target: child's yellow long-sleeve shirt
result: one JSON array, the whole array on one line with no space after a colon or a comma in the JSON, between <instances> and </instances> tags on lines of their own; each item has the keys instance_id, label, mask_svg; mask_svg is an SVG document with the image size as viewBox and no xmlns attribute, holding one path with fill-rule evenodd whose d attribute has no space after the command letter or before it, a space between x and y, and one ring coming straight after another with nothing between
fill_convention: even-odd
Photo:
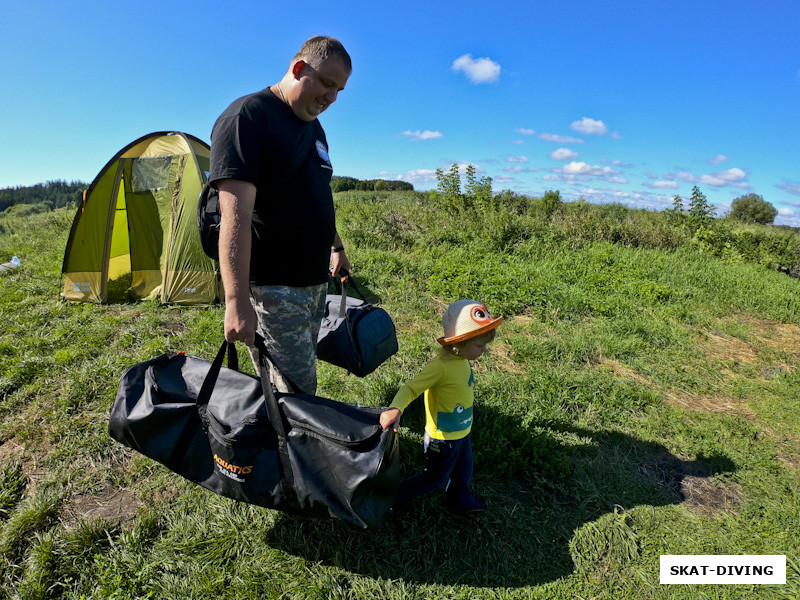
<instances>
[{"instance_id":1,"label":"child's yellow long-sleeve shirt","mask_svg":"<svg viewBox=\"0 0 800 600\"><path fill-rule=\"evenodd\" d=\"M470 433L473 420L473 387L474 377L470 362L462 357L441 353L433 359L411 380L403 385L394 397L390 406L404 411L422 392L425 392L426 421L425 430L432 439L451 440L463 438Z\"/></svg>"}]
</instances>

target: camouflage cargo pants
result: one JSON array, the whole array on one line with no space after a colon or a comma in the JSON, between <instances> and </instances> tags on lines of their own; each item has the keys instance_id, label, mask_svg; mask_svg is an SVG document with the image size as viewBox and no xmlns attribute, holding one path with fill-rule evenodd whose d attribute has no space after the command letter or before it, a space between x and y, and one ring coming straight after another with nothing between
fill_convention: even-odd
<instances>
[{"instance_id":1,"label":"camouflage cargo pants","mask_svg":"<svg viewBox=\"0 0 800 600\"><path fill-rule=\"evenodd\" d=\"M317 338L325 308L327 284L307 287L296 287L276 285L264 286L250 286L251 302L257 314L259 323L258 328L276 365L286 376L306 393L315 394L317 385L316 366L316 354ZM290 385L272 370L272 381L279 391L287 392L292 391ZM253 355L256 372L259 372L257 361Z\"/></svg>"}]
</instances>

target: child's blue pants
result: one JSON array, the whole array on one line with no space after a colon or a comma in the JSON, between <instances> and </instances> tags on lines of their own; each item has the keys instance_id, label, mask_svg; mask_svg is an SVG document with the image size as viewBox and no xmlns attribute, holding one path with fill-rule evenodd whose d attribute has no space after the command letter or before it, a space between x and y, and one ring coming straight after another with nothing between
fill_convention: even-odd
<instances>
[{"instance_id":1,"label":"child's blue pants","mask_svg":"<svg viewBox=\"0 0 800 600\"><path fill-rule=\"evenodd\" d=\"M455 440L441 440L433 439L425 434L425 469L401 482L395 508L401 508L415 498L427 495L439 489L446 489L446 502L455 508L468 506L474 498L470 489L470 485L473 469L473 458L470 436Z\"/></svg>"}]
</instances>

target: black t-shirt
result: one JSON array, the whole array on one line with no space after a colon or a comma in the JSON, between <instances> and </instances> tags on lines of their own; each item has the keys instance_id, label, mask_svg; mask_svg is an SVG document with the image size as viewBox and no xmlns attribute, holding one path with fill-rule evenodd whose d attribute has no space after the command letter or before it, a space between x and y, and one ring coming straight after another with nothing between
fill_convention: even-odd
<instances>
[{"instance_id":1,"label":"black t-shirt","mask_svg":"<svg viewBox=\"0 0 800 600\"><path fill-rule=\"evenodd\" d=\"M335 233L335 216L330 183L332 172L325 134L318 120L307 122L298 118L291 109L269 90L265 90L235 100L217 120L212 131L211 158L209 179L212 183L224 179L236 179L253 183L257 190L253 216L254 226L250 270L250 282L259 285L279 285L306 286L321 284L327 281L331 247Z\"/></svg>"}]
</instances>

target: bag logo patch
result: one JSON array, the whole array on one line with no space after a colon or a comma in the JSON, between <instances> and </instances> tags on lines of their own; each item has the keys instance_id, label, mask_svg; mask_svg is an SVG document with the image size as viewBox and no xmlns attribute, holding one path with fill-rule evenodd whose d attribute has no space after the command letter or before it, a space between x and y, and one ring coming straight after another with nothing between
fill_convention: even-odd
<instances>
[{"instance_id":1,"label":"bag logo patch","mask_svg":"<svg viewBox=\"0 0 800 600\"><path fill-rule=\"evenodd\" d=\"M253 466L239 466L229 463L215 454L214 459L217 464L218 469L223 475L243 484L246 480L240 476L248 475L253 471Z\"/></svg>"}]
</instances>

